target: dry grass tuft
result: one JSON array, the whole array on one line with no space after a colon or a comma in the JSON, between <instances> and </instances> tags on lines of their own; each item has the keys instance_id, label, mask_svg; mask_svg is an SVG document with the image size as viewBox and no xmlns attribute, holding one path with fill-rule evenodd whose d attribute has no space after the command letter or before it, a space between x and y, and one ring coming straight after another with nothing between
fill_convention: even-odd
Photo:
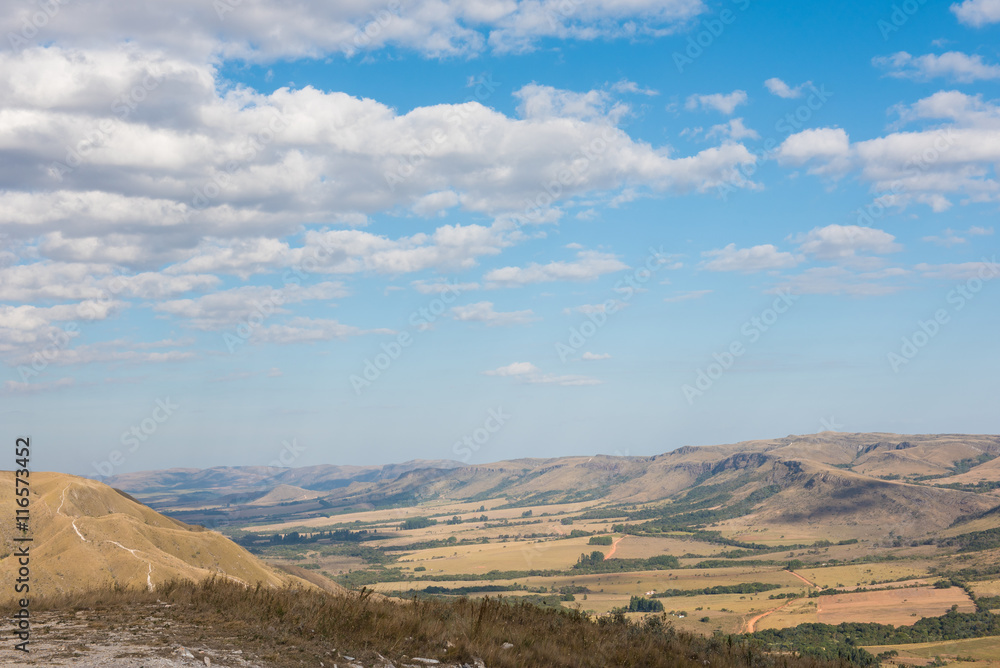
<instances>
[{"instance_id":1,"label":"dry grass tuft","mask_svg":"<svg viewBox=\"0 0 1000 668\"><path fill-rule=\"evenodd\" d=\"M66 612L91 611L112 622L141 618L152 609L197 626L200 640L210 641L213 633L276 666L315 665L335 648L360 658L375 659L376 653L395 661L414 656L431 657L450 663L471 662L477 656L491 668L557 667L656 666L824 668L843 665L787 655L771 655L723 636L708 638L677 631L662 617L651 617L641 624L629 623L622 615L593 619L577 612L549 610L501 599L402 602L371 595L367 590L347 597L291 588L277 589L259 585L247 588L226 580L213 578L200 583L173 580L154 591L117 587L33 599L32 609Z\"/></svg>"}]
</instances>

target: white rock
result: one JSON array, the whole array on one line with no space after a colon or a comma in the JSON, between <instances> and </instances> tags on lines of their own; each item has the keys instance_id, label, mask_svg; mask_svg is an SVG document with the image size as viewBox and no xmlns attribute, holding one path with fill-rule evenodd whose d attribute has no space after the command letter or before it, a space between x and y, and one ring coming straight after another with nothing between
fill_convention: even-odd
<instances>
[{"instance_id":1,"label":"white rock","mask_svg":"<svg viewBox=\"0 0 1000 668\"><path fill-rule=\"evenodd\" d=\"M501 645L501 648L506 650L509 649L513 648L514 646L512 643L506 642Z\"/></svg>"}]
</instances>

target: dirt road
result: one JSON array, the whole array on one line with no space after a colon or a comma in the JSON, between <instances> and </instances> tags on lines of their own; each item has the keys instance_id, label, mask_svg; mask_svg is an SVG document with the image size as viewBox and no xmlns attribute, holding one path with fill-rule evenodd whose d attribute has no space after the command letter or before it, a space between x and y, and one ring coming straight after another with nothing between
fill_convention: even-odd
<instances>
[{"instance_id":1,"label":"dirt road","mask_svg":"<svg viewBox=\"0 0 1000 668\"><path fill-rule=\"evenodd\" d=\"M817 585L797 573L793 571L789 571L791 574L805 583L813 587L817 587Z\"/></svg>"},{"instance_id":2,"label":"dirt road","mask_svg":"<svg viewBox=\"0 0 1000 668\"><path fill-rule=\"evenodd\" d=\"M782 605L753 617L745 624L745 633L751 633L755 631L756 625L763 618L789 605L793 599L787 601Z\"/></svg>"},{"instance_id":3,"label":"dirt road","mask_svg":"<svg viewBox=\"0 0 1000 668\"><path fill-rule=\"evenodd\" d=\"M605 560L612 558L617 549L618 544L625 538L625 535L614 540L612 544L611 549L604 557Z\"/></svg>"}]
</instances>

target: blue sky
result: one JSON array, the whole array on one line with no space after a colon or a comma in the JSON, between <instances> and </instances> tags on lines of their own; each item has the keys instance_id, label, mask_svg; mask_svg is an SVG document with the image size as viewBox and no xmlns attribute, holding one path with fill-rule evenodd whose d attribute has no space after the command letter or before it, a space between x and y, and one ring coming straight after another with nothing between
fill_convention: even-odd
<instances>
[{"instance_id":1,"label":"blue sky","mask_svg":"<svg viewBox=\"0 0 1000 668\"><path fill-rule=\"evenodd\" d=\"M7 433L34 437L36 468L92 475L171 467L261 464L378 464L423 457L475 462L577 454L656 454L678 447L829 430L996 433L998 286L996 219L1000 190L999 2L831 4L733 1L368 1L343 4L179 0L166 12L149 1L118 8L83 0L7 11L0 62L0 394Z\"/></svg>"}]
</instances>

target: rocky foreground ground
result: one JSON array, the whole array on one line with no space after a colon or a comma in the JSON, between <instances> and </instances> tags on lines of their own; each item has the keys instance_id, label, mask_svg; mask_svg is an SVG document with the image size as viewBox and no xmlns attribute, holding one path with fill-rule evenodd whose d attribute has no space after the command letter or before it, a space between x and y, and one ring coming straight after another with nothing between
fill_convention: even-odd
<instances>
[{"instance_id":1,"label":"rocky foreground ground","mask_svg":"<svg viewBox=\"0 0 1000 668\"><path fill-rule=\"evenodd\" d=\"M471 663L452 663L421 657L406 657L401 660L392 661L376 653L364 658L347 655L330 646L323 658L316 657L315 648L307 654L293 647L276 648L243 639L227 637L225 627L207 629L200 625L179 620L169 613L170 604L161 604L128 621L111 612L90 610L64 613L54 612L39 612L33 621L29 654L14 650L12 641L0 650L0 666L72 666L100 668L153 668L196 667L267 668L295 665L343 668L426 668L433 665L442 668L486 668L482 660Z\"/></svg>"}]
</instances>

